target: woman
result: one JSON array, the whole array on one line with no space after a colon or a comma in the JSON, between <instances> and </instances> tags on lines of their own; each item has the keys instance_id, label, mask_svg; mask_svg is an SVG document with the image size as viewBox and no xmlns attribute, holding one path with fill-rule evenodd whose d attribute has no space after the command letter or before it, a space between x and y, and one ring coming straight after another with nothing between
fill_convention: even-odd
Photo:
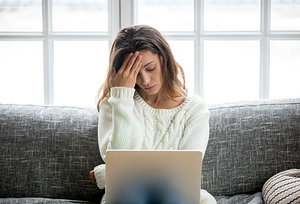
<instances>
[{"instance_id":1,"label":"woman","mask_svg":"<svg viewBox=\"0 0 300 204\"><path fill-rule=\"evenodd\" d=\"M209 112L204 102L200 97L187 95L185 88L185 80L183 70L175 60L172 53L169 45L160 32L150 26L137 25L120 30L112 46L110 57L110 62L106 79L99 91L99 101L97 106L99 113L98 140L101 157L105 161L106 149L154 149L158 150L167 149L177 149L200 150L204 156L209 136ZM92 180L95 175L98 187L102 190L105 186L105 165L99 165L91 172ZM216 203L215 199L205 191L201 189L201 203ZM101 202L105 204L105 195Z\"/></svg>"}]
</instances>

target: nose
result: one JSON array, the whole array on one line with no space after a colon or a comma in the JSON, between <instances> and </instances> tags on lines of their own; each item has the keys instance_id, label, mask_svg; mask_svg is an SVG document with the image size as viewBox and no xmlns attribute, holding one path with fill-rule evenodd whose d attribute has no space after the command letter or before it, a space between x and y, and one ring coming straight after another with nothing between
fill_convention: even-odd
<instances>
[{"instance_id":1,"label":"nose","mask_svg":"<svg viewBox=\"0 0 300 204\"><path fill-rule=\"evenodd\" d=\"M147 73L141 72L140 73L140 79L143 85L147 85L150 81L150 77Z\"/></svg>"}]
</instances>

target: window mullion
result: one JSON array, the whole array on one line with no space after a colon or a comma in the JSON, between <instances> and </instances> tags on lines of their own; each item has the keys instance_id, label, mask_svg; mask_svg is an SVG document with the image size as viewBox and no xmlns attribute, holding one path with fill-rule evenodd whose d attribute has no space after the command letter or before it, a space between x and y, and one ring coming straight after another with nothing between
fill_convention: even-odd
<instances>
[{"instance_id":1,"label":"window mullion","mask_svg":"<svg viewBox=\"0 0 300 204\"><path fill-rule=\"evenodd\" d=\"M259 98L269 98L269 70L270 64L269 60L270 56L270 43L269 38L266 37L262 39L261 43L260 56L261 60L260 67L260 89Z\"/></svg>"},{"instance_id":2,"label":"window mullion","mask_svg":"<svg viewBox=\"0 0 300 204\"><path fill-rule=\"evenodd\" d=\"M137 23L137 1L135 0L120 0L120 24L121 28L127 27L133 25Z\"/></svg>"},{"instance_id":3,"label":"window mullion","mask_svg":"<svg viewBox=\"0 0 300 204\"><path fill-rule=\"evenodd\" d=\"M199 1L195 0L194 3L194 22L195 22L194 26L196 35L196 39L194 42L194 87L195 93L193 93L201 96L204 97L204 84L203 82L204 76L203 51L203 41L201 38L201 34L203 31L203 1Z\"/></svg>"},{"instance_id":4,"label":"window mullion","mask_svg":"<svg viewBox=\"0 0 300 204\"><path fill-rule=\"evenodd\" d=\"M270 15L271 7L270 9L271 4L270 0L265 0L267 1L261 1L261 31L263 35L263 37L261 41L260 56L260 83L259 88L260 86L259 94L259 98L269 98L269 82L270 62L270 37L269 39L270 31Z\"/></svg>"},{"instance_id":5,"label":"window mullion","mask_svg":"<svg viewBox=\"0 0 300 204\"><path fill-rule=\"evenodd\" d=\"M120 28L120 1L118 0L107 0L108 2L108 11L109 15L108 20L109 30L108 30L111 37L109 41L109 46L110 48L112 44L114 39L116 36Z\"/></svg>"},{"instance_id":6,"label":"window mullion","mask_svg":"<svg viewBox=\"0 0 300 204\"><path fill-rule=\"evenodd\" d=\"M44 39L43 46L44 68L44 104L49 105L53 105L54 103L54 78L53 57L53 42L50 38L49 36L51 35L52 31L52 9L51 0L42 1L43 25L43 31Z\"/></svg>"}]
</instances>

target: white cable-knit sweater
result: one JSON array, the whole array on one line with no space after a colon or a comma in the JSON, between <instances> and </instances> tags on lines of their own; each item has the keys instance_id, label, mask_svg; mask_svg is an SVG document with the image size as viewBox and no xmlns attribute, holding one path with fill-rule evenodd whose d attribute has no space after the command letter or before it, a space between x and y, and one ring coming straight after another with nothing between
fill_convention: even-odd
<instances>
[{"instance_id":1,"label":"white cable-knit sweater","mask_svg":"<svg viewBox=\"0 0 300 204\"><path fill-rule=\"evenodd\" d=\"M111 95L109 99L105 98L100 104L98 131L98 142L102 159L106 161L106 149L155 149L153 150L174 149L200 150L204 155L208 141L209 133L209 112L203 100L197 96L187 96L184 102L175 108L171 109L156 109L149 106L135 90L134 88L118 87L113 87L111 90ZM97 166L94 170L98 187L102 190L105 186L105 164ZM201 191L201 203L216 203L213 197L205 191ZM210 202L204 201L208 199L210 199Z\"/></svg>"}]
</instances>

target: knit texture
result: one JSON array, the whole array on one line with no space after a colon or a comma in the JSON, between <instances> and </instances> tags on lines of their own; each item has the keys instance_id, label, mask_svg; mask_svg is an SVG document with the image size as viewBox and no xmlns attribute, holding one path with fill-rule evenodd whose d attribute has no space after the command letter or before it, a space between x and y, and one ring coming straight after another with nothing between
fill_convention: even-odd
<instances>
[{"instance_id":1,"label":"knit texture","mask_svg":"<svg viewBox=\"0 0 300 204\"><path fill-rule=\"evenodd\" d=\"M98 132L98 140L101 156L104 161L106 160L106 150L111 149L133 149L172 150L200 150L204 155L208 141L209 135L209 112L203 100L198 96L187 96L182 104L173 109L156 109L149 106L133 88L119 87L115 87L111 89L111 97L103 100L100 105ZM96 167L95 175L98 185L103 187L105 182L103 178L104 173L100 171L98 167Z\"/></svg>"},{"instance_id":2,"label":"knit texture","mask_svg":"<svg viewBox=\"0 0 300 204\"><path fill-rule=\"evenodd\" d=\"M265 204L266 204L289 203L291 203L289 204L296 203L294 204L300 203L300 169L291 169L279 173L271 177L264 185L262 189L262 194Z\"/></svg>"}]
</instances>

